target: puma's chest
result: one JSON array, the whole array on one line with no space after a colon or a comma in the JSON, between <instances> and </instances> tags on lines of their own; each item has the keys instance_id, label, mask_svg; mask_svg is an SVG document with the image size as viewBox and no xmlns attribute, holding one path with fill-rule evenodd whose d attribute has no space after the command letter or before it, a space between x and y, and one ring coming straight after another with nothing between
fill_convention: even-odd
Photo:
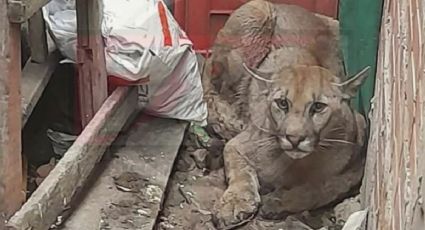
<instances>
[{"instance_id":1,"label":"puma's chest","mask_svg":"<svg viewBox=\"0 0 425 230\"><path fill-rule=\"evenodd\" d=\"M266 189L282 187L285 188L289 188L301 185L307 183L323 183L330 177L339 173L344 169L349 162L351 154L344 153L340 152L339 154L323 153L312 153L311 155L299 160L294 160L289 157L281 150L274 150L276 151L264 152L258 152L250 156L251 164L253 164L256 169L259 180L262 187L267 187Z\"/></svg>"}]
</instances>

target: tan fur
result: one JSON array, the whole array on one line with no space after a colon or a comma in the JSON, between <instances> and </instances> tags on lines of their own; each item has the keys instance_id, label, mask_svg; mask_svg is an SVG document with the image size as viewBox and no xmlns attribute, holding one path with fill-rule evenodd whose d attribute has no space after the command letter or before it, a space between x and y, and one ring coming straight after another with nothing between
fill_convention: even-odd
<instances>
[{"instance_id":1,"label":"tan fur","mask_svg":"<svg viewBox=\"0 0 425 230\"><path fill-rule=\"evenodd\" d=\"M284 5L276 5L260 0L253 0L236 10L220 33L213 49L214 54L207 62L203 75L205 95L209 108L209 122L217 134L228 141L223 152L226 176L228 187L221 200L217 202L214 214L215 223L219 229L229 229L250 219L259 209L261 215L266 218L279 218L289 213L294 213L318 208L342 198L355 186L360 182L363 170L363 159L360 152L364 144L365 119L350 107L348 101L365 77L365 72L354 77L354 81L344 82L344 76L335 34L321 18L299 7ZM238 36L242 39L238 44L226 44L225 36ZM255 22L251 32L249 24L244 24L244 19ZM280 103L283 99L288 102L289 108L285 110ZM314 110L319 102L325 105L323 110ZM246 41L242 40L248 35L257 38ZM249 68L245 71L242 63L246 63ZM270 37L269 26L274 26ZM251 42L259 40L263 41L257 44Z\"/></svg>"}]
</instances>

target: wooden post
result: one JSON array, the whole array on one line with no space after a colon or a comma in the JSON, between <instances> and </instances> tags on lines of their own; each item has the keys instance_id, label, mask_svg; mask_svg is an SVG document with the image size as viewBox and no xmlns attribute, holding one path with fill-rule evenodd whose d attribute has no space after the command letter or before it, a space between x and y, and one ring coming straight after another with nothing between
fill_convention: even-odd
<instances>
[{"instance_id":1,"label":"wooden post","mask_svg":"<svg viewBox=\"0 0 425 230\"><path fill-rule=\"evenodd\" d=\"M25 194L22 190L22 179L21 138L21 115L20 79L21 75L20 46L20 24L13 24L9 23L7 12L7 1L0 1L0 229L3 229L4 219L7 218L17 210L25 199Z\"/></svg>"},{"instance_id":2,"label":"wooden post","mask_svg":"<svg viewBox=\"0 0 425 230\"><path fill-rule=\"evenodd\" d=\"M23 23L32 17L39 9L51 1L49 0L7 0L8 8L8 13L9 21L13 23Z\"/></svg>"},{"instance_id":3,"label":"wooden post","mask_svg":"<svg viewBox=\"0 0 425 230\"><path fill-rule=\"evenodd\" d=\"M380 35L375 91L371 113L371 128L366 165L361 194L363 206L369 210L366 230L400 230L423 230L425 225L424 204L425 192L425 118L425 38L425 2L420 0L393 1L384 0L383 13Z\"/></svg>"},{"instance_id":4,"label":"wooden post","mask_svg":"<svg viewBox=\"0 0 425 230\"><path fill-rule=\"evenodd\" d=\"M29 33L31 53L31 60L34 62L38 63L42 63L46 61L48 56L48 48L46 30L42 11L41 9L35 13L29 20Z\"/></svg>"},{"instance_id":5,"label":"wooden post","mask_svg":"<svg viewBox=\"0 0 425 230\"><path fill-rule=\"evenodd\" d=\"M77 54L78 72L79 104L82 126L85 127L103 103L107 97L107 77L105 64L104 49L100 26L101 12L99 0L77 0L76 4L77 8L78 41Z\"/></svg>"}]
</instances>

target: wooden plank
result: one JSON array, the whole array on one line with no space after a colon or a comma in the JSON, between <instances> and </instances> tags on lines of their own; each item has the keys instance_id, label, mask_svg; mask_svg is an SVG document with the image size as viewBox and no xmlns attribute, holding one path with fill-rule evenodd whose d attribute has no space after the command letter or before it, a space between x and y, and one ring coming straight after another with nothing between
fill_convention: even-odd
<instances>
[{"instance_id":1,"label":"wooden plank","mask_svg":"<svg viewBox=\"0 0 425 230\"><path fill-rule=\"evenodd\" d=\"M136 121L131 124L128 131L119 136L105 159L101 162L101 172L93 178L94 183L90 187L70 217L64 224L63 230L98 229L100 224L108 225L110 229L153 229L161 209L170 175L183 138L187 122L178 121L170 119L156 118L141 113ZM141 186L141 193L124 192L117 188L113 178L118 178L128 172L140 175L140 180L149 182ZM147 201L121 209L110 204L118 204L124 201L135 200L143 199ZM148 202L153 199L148 197L145 191L149 188L156 188L157 194L153 202ZM122 213L119 218L113 217L115 213ZM139 215L143 211L147 215ZM136 227L131 228L132 223ZM127 220L131 220L131 225Z\"/></svg>"},{"instance_id":2,"label":"wooden plank","mask_svg":"<svg viewBox=\"0 0 425 230\"><path fill-rule=\"evenodd\" d=\"M43 230L47 229L54 223L56 219L68 206L74 196L84 184L86 180L105 151L116 137L124 124L135 110L137 103L137 91L133 88L118 88L113 93L105 102L81 134L59 162L54 169L23 206L8 222L7 229L22 230L22 229Z\"/></svg>"},{"instance_id":3,"label":"wooden plank","mask_svg":"<svg viewBox=\"0 0 425 230\"><path fill-rule=\"evenodd\" d=\"M51 0L8 0L8 13L10 22L17 23L22 23L30 19L36 12L40 10L40 8L47 4Z\"/></svg>"},{"instance_id":4,"label":"wooden plank","mask_svg":"<svg viewBox=\"0 0 425 230\"><path fill-rule=\"evenodd\" d=\"M23 70L22 75L21 91L22 93L22 123L24 127L25 125L42 94L50 79L50 78L59 62L60 57L60 53L56 51L50 54L45 62L40 64L32 62L31 59L28 61Z\"/></svg>"},{"instance_id":5,"label":"wooden plank","mask_svg":"<svg viewBox=\"0 0 425 230\"><path fill-rule=\"evenodd\" d=\"M90 76L91 81L93 106L94 111L97 111L101 106L107 97L108 90L107 89L107 79L106 64L103 38L101 32L101 21L102 17L101 0L93 0L88 2L88 7L89 43L89 48L91 49L92 61L93 65L91 67L92 74Z\"/></svg>"},{"instance_id":6,"label":"wooden plank","mask_svg":"<svg viewBox=\"0 0 425 230\"><path fill-rule=\"evenodd\" d=\"M31 57L32 61L38 63L42 63L46 61L48 56L48 48L46 30L42 11L40 8L29 20L29 37L31 52Z\"/></svg>"},{"instance_id":7,"label":"wooden plank","mask_svg":"<svg viewBox=\"0 0 425 230\"><path fill-rule=\"evenodd\" d=\"M20 49L20 25L9 23L7 16L7 1L0 1L0 229L3 229L4 222L4 218L9 216L20 207L25 198L25 194L22 190L22 170L21 147L20 91L21 70Z\"/></svg>"},{"instance_id":8,"label":"wooden plank","mask_svg":"<svg viewBox=\"0 0 425 230\"><path fill-rule=\"evenodd\" d=\"M425 196L425 156L423 152L425 145L425 128L424 124L425 98L424 84L425 76L425 49L423 37L425 30L425 4L418 0L394 1L385 0L384 4L379 49L374 101L371 116L371 131L363 186L362 190L364 206L369 209L367 228L371 230L380 229L399 230L397 229L415 230L424 229L425 223L424 213L425 207L423 200Z\"/></svg>"},{"instance_id":9,"label":"wooden plank","mask_svg":"<svg viewBox=\"0 0 425 230\"><path fill-rule=\"evenodd\" d=\"M100 8L100 4L99 0L88 1L84 0L76 0L77 13L78 35L77 55L78 71L79 107L81 115L81 122L83 127L85 127L100 107L107 96L107 79L103 39L102 41L100 23L101 25Z\"/></svg>"},{"instance_id":10,"label":"wooden plank","mask_svg":"<svg viewBox=\"0 0 425 230\"><path fill-rule=\"evenodd\" d=\"M88 1L76 1L77 17L77 31L78 35L77 44L77 51L78 73L77 79L78 99L78 107L80 114L80 120L82 128L86 126L95 113L92 103L93 103L91 89L90 68L92 65L92 60L88 56L90 51L89 47L88 8Z\"/></svg>"}]
</instances>

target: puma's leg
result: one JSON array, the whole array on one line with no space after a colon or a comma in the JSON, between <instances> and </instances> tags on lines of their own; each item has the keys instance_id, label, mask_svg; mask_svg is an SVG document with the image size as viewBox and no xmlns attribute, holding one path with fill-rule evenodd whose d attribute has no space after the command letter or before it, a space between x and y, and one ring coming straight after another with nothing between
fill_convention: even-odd
<instances>
[{"instance_id":1,"label":"puma's leg","mask_svg":"<svg viewBox=\"0 0 425 230\"><path fill-rule=\"evenodd\" d=\"M287 190L278 190L263 197L262 198L262 204L260 214L264 219L281 219L292 213L299 213L306 210L313 210L322 207L342 198L345 195L355 186L361 181L362 173L360 170L356 170L332 177L329 178L321 184L306 184Z\"/></svg>"},{"instance_id":2,"label":"puma's leg","mask_svg":"<svg viewBox=\"0 0 425 230\"><path fill-rule=\"evenodd\" d=\"M211 131L223 139L229 140L234 137L241 132L243 127L242 128L243 124L240 120L234 105L233 107L219 92L221 90L216 87L213 83L214 79L210 79L213 77L213 73L210 73L211 60L208 58L206 65L202 78L203 83L204 95L204 101L206 101L208 109L208 123ZM220 78L223 76L215 76L214 74L214 78Z\"/></svg>"},{"instance_id":3,"label":"puma's leg","mask_svg":"<svg viewBox=\"0 0 425 230\"><path fill-rule=\"evenodd\" d=\"M246 160L243 154L237 147L240 142L238 139L239 135L226 144L224 151L224 160L226 176L228 187L219 201L215 204L214 215L214 221L218 229L229 229L242 224L250 220L255 215L258 210L260 200L258 179L255 170Z\"/></svg>"},{"instance_id":4,"label":"puma's leg","mask_svg":"<svg viewBox=\"0 0 425 230\"><path fill-rule=\"evenodd\" d=\"M208 123L212 131L221 138L225 140L229 140L234 137L244 129L244 124L239 118L234 106L232 106L224 99L219 95L209 95L205 96L208 106Z\"/></svg>"}]
</instances>

